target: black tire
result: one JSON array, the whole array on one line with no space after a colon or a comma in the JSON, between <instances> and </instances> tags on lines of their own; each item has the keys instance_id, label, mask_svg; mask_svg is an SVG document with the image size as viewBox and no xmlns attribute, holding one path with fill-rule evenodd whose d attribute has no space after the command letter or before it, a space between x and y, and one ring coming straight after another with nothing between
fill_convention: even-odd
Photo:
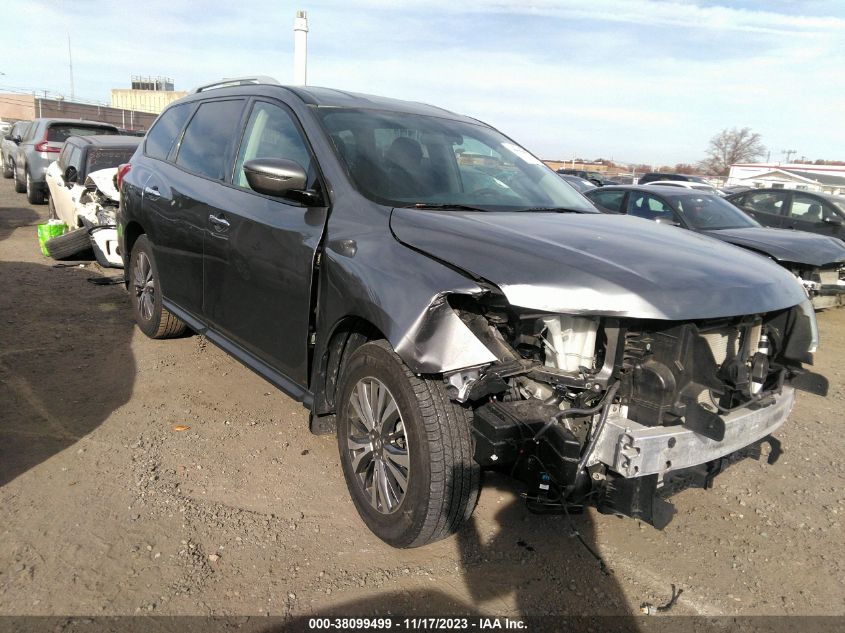
<instances>
[{"instance_id":1,"label":"black tire","mask_svg":"<svg viewBox=\"0 0 845 633\"><path fill-rule=\"evenodd\" d=\"M11 179L14 174L14 169L13 164L11 158L9 158L3 162L3 178L7 179Z\"/></svg>"},{"instance_id":2,"label":"black tire","mask_svg":"<svg viewBox=\"0 0 845 633\"><path fill-rule=\"evenodd\" d=\"M153 339L162 339L175 337L184 333L187 325L163 307L160 289L160 278L150 242L145 235L141 235L133 246L130 259L129 278L129 290L130 300L137 325L144 334Z\"/></svg>"},{"instance_id":3,"label":"black tire","mask_svg":"<svg viewBox=\"0 0 845 633\"><path fill-rule=\"evenodd\" d=\"M453 534L471 515L477 502L480 486L480 468L473 458L473 444L470 431L471 412L450 401L442 380L428 379L414 375L385 341L375 341L363 345L352 354L341 375L337 413L337 436L342 468L353 503L365 524L379 538L398 549L422 546ZM379 412L378 417L383 420L382 437L359 449L365 456L368 449L379 457L359 458L359 473L355 472L349 438L354 437L354 446L364 446L357 441L361 436L362 420L351 401L353 392L374 384L387 389L386 397L392 396L399 412L392 419ZM367 481L375 481L376 468L380 465L383 472L389 473L388 466L396 473L398 462L388 463L397 446L389 446L387 439L401 433L400 454L408 464L408 470L400 469L406 483L402 497L392 509L381 492L381 507L372 486L367 493ZM394 477L390 489L395 491L398 479Z\"/></svg>"},{"instance_id":4,"label":"black tire","mask_svg":"<svg viewBox=\"0 0 845 633\"><path fill-rule=\"evenodd\" d=\"M26 193L26 186L25 182L20 181L17 176L17 171L13 168L14 184L14 188L16 193Z\"/></svg>"},{"instance_id":5,"label":"black tire","mask_svg":"<svg viewBox=\"0 0 845 633\"><path fill-rule=\"evenodd\" d=\"M28 202L33 205L37 205L44 204L45 200L45 196L44 191L33 182L32 183L31 175L27 169L26 174L25 189Z\"/></svg>"},{"instance_id":6,"label":"black tire","mask_svg":"<svg viewBox=\"0 0 845 633\"><path fill-rule=\"evenodd\" d=\"M59 260L76 256L84 252L91 250L91 241L87 229L82 228L73 230L56 237L50 239L46 241L45 246L51 258Z\"/></svg>"}]
</instances>

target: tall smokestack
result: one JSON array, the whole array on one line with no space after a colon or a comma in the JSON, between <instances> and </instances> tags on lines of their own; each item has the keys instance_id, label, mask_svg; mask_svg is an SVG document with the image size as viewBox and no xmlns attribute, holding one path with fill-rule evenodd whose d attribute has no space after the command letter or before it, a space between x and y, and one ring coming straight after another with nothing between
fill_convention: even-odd
<instances>
[{"instance_id":1,"label":"tall smokestack","mask_svg":"<svg viewBox=\"0 0 845 633\"><path fill-rule=\"evenodd\" d=\"M299 10L294 21L294 85L307 85L307 38L308 28L306 11Z\"/></svg>"}]
</instances>

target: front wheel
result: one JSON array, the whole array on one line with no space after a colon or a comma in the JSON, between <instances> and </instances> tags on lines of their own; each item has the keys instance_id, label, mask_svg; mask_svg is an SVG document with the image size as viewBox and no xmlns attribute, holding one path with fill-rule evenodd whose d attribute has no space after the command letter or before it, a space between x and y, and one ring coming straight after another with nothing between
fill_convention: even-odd
<instances>
[{"instance_id":1,"label":"front wheel","mask_svg":"<svg viewBox=\"0 0 845 633\"><path fill-rule=\"evenodd\" d=\"M3 164L3 178L10 179L14 176L14 166L11 158L8 158Z\"/></svg>"},{"instance_id":2,"label":"front wheel","mask_svg":"<svg viewBox=\"0 0 845 633\"><path fill-rule=\"evenodd\" d=\"M365 524L377 536L392 546L403 548L425 545L454 533L471 514L477 502L480 483L480 469L473 459L473 445L470 432L470 412L450 401L442 381L414 375L384 340L365 344L354 352L345 366L339 389L337 433L341 464L352 500Z\"/></svg>"},{"instance_id":3,"label":"front wheel","mask_svg":"<svg viewBox=\"0 0 845 633\"><path fill-rule=\"evenodd\" d=\"M181 335L186 329L185 323L172 314L163 306L158 269L155 261L151 245L145 234L141 235L133 246L130 259L129 293L135 319L140 330L150 338L159 339L169 338Z\"/></svg>"}]
</instances>

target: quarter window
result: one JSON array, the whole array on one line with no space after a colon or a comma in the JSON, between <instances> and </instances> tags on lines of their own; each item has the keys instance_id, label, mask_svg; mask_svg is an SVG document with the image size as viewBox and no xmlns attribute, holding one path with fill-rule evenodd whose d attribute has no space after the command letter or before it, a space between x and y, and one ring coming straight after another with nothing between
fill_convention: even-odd
<instances>
[{"instance_id":1,"label":"quarter window","mask_svg":"<svg viewBox=\"0 0 845 633\"><path fill-rule=\"evenodd\" d=\"M170 108L160 116L148 134L145 143L145 152L147 156L161 160L165 160L170 152L191 111L190 104L182 104Z\"/></svg>"},{"instance_id":2,"label":"quarter window","mask_svg":"<svg viewBox=\"0 0 845 633\"><path fill-rule=\"evenodd\" d=\"M226 168L231 147L238 131L243 103L242 99L202 103L188 125L177 156L176 164L188 170L209 178L221 180L225 177Z\"/></svg>"},{"instance_id":3,"label":"quarter window","mask_svg":"<svg viewBox=\"0 0 845 633\"><path fill-rule=\"evenodd\" d=\"M304 140L290 114L281 107L265 102L257 102L253 108L236 161L233 181L235 185L250 190L243 168L244 163L257 158L279 158L295 161L309 174L312 160Z\"/></svg>"}]
</instances>

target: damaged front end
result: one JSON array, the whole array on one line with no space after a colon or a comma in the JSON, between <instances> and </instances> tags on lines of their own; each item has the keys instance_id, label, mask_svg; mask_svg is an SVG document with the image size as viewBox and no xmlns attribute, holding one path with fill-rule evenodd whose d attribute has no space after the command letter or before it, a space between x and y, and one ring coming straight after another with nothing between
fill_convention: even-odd
<instances>
[{"instance_id":1,"label":"damaged front end","mask_svg":"<svg viewBox=\"0 0 845 633\"><path fill-rule=\"evenodd\" d=\"M794 264L789 266L790 270L803 286L816 310L838 307L845 305L845 266L840 262L825 266L817 267Z\"/></svg>"},{"instance_id":2,"label":"damaged front end","mask_svg":"<svg viewBox=\"0 0 845 633\"><path fill-rule=\"evenodd\" d=\"M116 227L116 214L119 203L119 194L113 181L118 169L110 168L92 172L85 180L83 189L79 196L76 206L77 219L89 231L93 251L99 264L105 267L123 267L123 260L120 251Z\"/></svg>"},{"instance_id":3,"label":"damaged front end","mask_svg":"<svg viewBox=\"0 0 845 633\"><path fill-rule=\"evenodd\" d=\"M530 508L539 512L576 511L591 503L603 512L632 516L662 528L672 516L671 506L656 495L669 474L702 471L706 488L727 456L769 437L786 419L793 406L795 388L826 394L826 379L805 371L801 365L811 362L818 339L814 312L809 301L791 308L744 316L682 321L546 313L511 307L504 296L492 292L483 297L449 296L450 306L470 330L498 360L492 363L444 373L451 398L474 408L475 459L484 467L502 469L524 482Z\"/></svg>"}]
</instances>

